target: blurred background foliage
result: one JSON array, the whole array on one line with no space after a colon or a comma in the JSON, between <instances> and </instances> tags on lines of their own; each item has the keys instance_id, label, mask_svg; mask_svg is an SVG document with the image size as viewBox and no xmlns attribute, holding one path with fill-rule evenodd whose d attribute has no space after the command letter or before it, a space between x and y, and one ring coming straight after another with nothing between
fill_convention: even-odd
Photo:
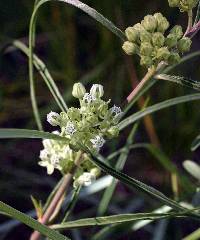
<instances>
[{"instance_id":1,"label":"blurred background foliage","mask_svg":"<svg viewBox=\"0 0 200 240\"><path fill-rule=\"evenodd\" d=\"M136 78L140 79L146 71L140 67L137 57L130 58L125 56L121 49L122 44L116 36L79 10L61 3L51 2L42 8L37 24L36 53L46 64L64 96L68 105L76 104L70 96L73 83L81 81L89 86L93 83L100 83L104 85L106 98L110 98L117 104L122 103L131 90L136 84ZM18 50L6 44L10 41L18 38L27 44L28 40L28 30L30 17L33 9L34 0L8 0L0 2L0 21L1 25L0 42L0 126L4 127L37 129L33 119L31 104L29 97L29 86L27 57ZM33 208L30 198L31 194L44 201L55 182L60 178L59 174L48 177L45 170L37 165L39 151L42 147L40 141L34 140L1 140L0 144L1 158L0 177L0 199L25 212ZM191 158L200 163L198 151L192 155L190 147L192 141L200 131L199 122L200 116L199 103L195 101L161 111L151 116L155 130L155 136L149 136L143 123L140 124L136 135L135 142L150 142L150 139L162 149L173 163L183 172L182 165L183 160ZM140 21L145 15L161 11L169 20L172 25L179 24L186 26L187 17L176 9L168 7L167 0L142 0L138 1L128 0L103 0L99 1L85 0L84 2L97 10L123 30L127 27ZM140 149L131 151L124 170L128 174L156 187L167 194L173 196L171 185L170 173L164 169L156 159L146 151ZM190 220L178 222L174 220L166 226L163 238L155 238L155 225L137 233L130 234L118 239L180 239L185 234L195 229L195 224ZM161 81L154 86L149 92L150 100L149 105L174 97L195 92L195 90L186 88L172 83ZM112 200L111 207L117 204L121 211L131 204L130 199L137 199L140 203L138 211L147 210L152 210L155 205L150 199L135 194L120 183ZM58 110L50 94L38 73L36 73L36 84L37 97L44 123L47 113L51 110ZM173 74L182 75L199 81L200 71L200 57L197 57L175 69ZM1 235L0 239L26 239L30 231L24 231L25 227L20 227L8 232L5 236ZM131 128L125 130L119 141L114 141L106 146L104 150L105 155L123 145ZM86 211L89 206L92 212L85 215L93 217L96 211L94 206L85 200L81 200L81 205L74 211ZM192 52L199 50L200 34L196 34L193 42ZM98 200L102 194L98 193L94 198L98 206ZM130 112L135 112L140 108L136 105ZM46 130L53 130L46 124ZM113 213L109 208L107 214ZM180 188L180 193L185 192Z\"/></svg>"}]
</instances>

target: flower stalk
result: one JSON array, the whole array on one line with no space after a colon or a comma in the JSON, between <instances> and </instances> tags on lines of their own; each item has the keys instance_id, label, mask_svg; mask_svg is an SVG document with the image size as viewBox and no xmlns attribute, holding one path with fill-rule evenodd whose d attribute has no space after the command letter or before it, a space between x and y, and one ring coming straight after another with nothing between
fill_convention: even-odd
<instances>
[{"instance_id":1,"label":"flower stalk","mask_svg":"<svg viewBox=\"0 0 200 240\"><path fill-rule=\"evenodd\" d=\"M68 189L72 181L73 177L75 171L77 166L79 166L82 160L83 152L79 152L79 153L76 160L75 161L76 167L75 167L71 170L71 172L65 175L61 184L50 204L46 211L43 215L41 219L38 221L43 224L47 224L55 210L57 205L61 200ZM34 231L31 236L30 239L31 240L39 240L41 235L38 231Z\"/></svg>"},{"instance_id":2,"label":"flower stalk","mask_svg":"<svg viewBox=\"0 0 200 240\"><path fill-rule=\"evenodd\" d=\"M128 103L132 101L133 98L134 100L134 98L145 85L152 77L156 72L155 68L150 68L152 69L149 69L147 73L144 77L132 92L131 92L127 98L127 101Z\"/></svg>"}]
</instances>

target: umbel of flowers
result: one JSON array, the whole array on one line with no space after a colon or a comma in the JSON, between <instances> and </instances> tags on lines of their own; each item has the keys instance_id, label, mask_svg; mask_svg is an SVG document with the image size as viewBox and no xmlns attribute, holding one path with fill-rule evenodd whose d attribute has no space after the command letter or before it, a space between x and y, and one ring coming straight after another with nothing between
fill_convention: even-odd
<instances>
[{"instance_id":1,"label":"umbel of flowers","mask_svg":"<svg viewBox=\"0 0 200 240\"><path fill-rule=\"evenodd\" d=\"M177 7L181 10L179 11L186 12L187 12L191 10L195 7L196 7L196 6L198 2L198 0L168 0L170 8L171 7Z\"/></svg>"},{"instance_id":2,"label":"umbel of flowers","mask_svg":"<svg viewBox=\"0 0 200 240\"><path fill-rule=\"evenodd\" d=\"M180 55L190 50L191 44L191 40L187 37L183 37L182 27L178 25L174 26L167 35L165 34L167 29L169 28L169 23L167 19L160 13L156 13L153 15L149 15L145 16L141 23L138 23L133 26L129 27L125 30L125 34L127 38L122 47L126 54L131 55L136 54L140 56L140 64L145 66L148 68L154 67L156 68L160 62L164 61L168 64L176 64L181 60Z\"/></svg>"},{"instance_id":3,"label":"umbel of flowers","mask_svg":"<svg viewBox=\"0 0 200 240\"><path fill-rule=\"evenodd\" d=\"M39 165L47 168L47 173L52 174L56 168L64 174L69 173L74 168L76 159L79 153L82 145L91 152L95 154L99 152L106 140L117 136L119 132L117 124L122 114L120 107L114 106L110 107L110 100L105 102L102 98L104 94L103 85L95 84L91 87L90 92L86 92L85 87L80 83L76 83L73 87L72 95L79 100L80 106L79 108L71 107L65 112L58 113L54 112L50 112L47 116L47 120L52 126L59 127L59 131L52 132L66 138L66 141L51 140L47 139L43 140L44 149L40 153L40 160ZM75 185L89 185L100 173L99 169L90 161L90 155L83 153L81 163L78 167L74 175Z\"/></svg>"}]
</instances>

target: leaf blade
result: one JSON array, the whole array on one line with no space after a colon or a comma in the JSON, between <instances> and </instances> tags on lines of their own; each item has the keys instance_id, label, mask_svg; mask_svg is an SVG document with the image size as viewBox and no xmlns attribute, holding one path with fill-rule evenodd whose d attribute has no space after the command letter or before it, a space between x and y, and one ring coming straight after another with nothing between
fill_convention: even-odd
<instances>
[{"instance_id":1,"label":"leaf blade","mask_svg":"<svg viewBox=\"0 0 200 240\"><path fill-rule=\"evenodd\" d=\"M52 133L41 131L36 130L22 129L15 129L7 128L9 129L4 128L0 128L0 137L1 139L16 138L33 138L38 139L36 138L43 139L51 139L55 140L64 141L67 139L65 138L60 136Z\"/></svg>"},{"instance_id":2,"label":"leaf blade","mask_svg":"<svg viewBox=\"0 0 200 240\"><path fill-rule=\"evenodd\" d=\"M70 239L50 228L40 223L34 219L27 215L23 213L0 201L0 212L2 212L19 221L30 227L35 230L38 231L45 236L48 237L53 240L70 240Z\"/></svg>"}]
</instances>

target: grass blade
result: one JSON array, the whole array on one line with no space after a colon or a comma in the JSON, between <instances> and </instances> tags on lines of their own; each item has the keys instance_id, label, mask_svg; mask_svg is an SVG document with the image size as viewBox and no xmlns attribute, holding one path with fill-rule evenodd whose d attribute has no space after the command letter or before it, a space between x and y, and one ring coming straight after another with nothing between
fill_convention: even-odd
<instances>
[{"instance_id":1,"label":"grass blade","mask_svg":"<svg viewBox=\"0 0 200 240\"><path fill-rule=\"evenodd\" d=\"M120 122L119 125L120 130L122 130L126 127L142 118L147 115L172 106L182 103L184 103L192 101L200 100L200 94L189 94L191 95L187 95L170 99L159 103L149 107L145 109L133 114ZM199 143L200 145L200 142Z\"/></svg>"},{"instance_id":2,"label":"grass blade","mask_svg":"<svg viewBox=\"0 0 200 240\"><path fill-rule=\"evenodd\" d=\"M164 80L176 83L181 85L184 86L191 88L192 88L199 91L200 89L200 82L190 79L188 79L184 77L171 75L163 74L159 74L154 77L157 79Z\"/></svg>"},{"instance_id":3,"label":"grass blade","mask_svg":"<svg viewBox=\"0 0 200 240\"><path fill-rule=\"evenodd\" d=\"M62 111L67 111L68 108L59 90L47 68L43 62L34 54L33 57L33 63L40 74L44 80L47 86L52 94L54 98L61 110ZM24 43L21 42L16 40L17 41L13 41L13 45L17 48L21 50L23 53L29 57L29 50Z\"/></svg>"},{"instance_id":4,"label":"grass blade","mask_svg":"<svg viewBox=\"0 0 200 240\"><path fill-rule=\"evenodd\" d=\"M194 141L192 143L191 147L191 151L196 151L197 149L200 145L200 135L198 135Z\"/></svg>"},{"instance_id":5,"label":"grass blade","mask_svg":"<svg viewBox=\"0 0 200 240\"><path fill-rule=\"evenodd\" d=\"M27 215L15 209L4 203L0 201L0 213L6 214L7 215L21 222L35 230L39 231L42 234L52 240L70 240L70 239L50 228L40 223L34 219Z\"/></svg>"},{"instance_id":6,"label":"grass blade","mask_svg":"<svg viewBox=\"0 0 200 240\"><path fill-rule=\"evenodd\" d=\"M35 130L21 129L4 129L0 128L0 137L1 139L16 138L29 138L50 139L62 141L66 141L66 138L60 136L52 133Z\"/></svg>"},{"instance_id":7,"label":"grass blade","mask_svg":"<svg viewBox=\"0 0 200 240\"><path fill-rule=\"evenodd\" d=\"M52 225L51 228L59 230L63 230L69 228L75 228L93 226L100 226L110 224L122 223L127 222L139 220L152 220L169 217L173 215L174 217L176 214L176 213L161 214L151 213L137 213L133 214L123 214L108 216L91 218L87 218L73 221L66 222L61 224ZM181 216L179 215L181 214L177 213L177 216Z\"/></svg>"},{"instance_id":8,"label":"grass blade","mask_svg":"<svg viewBox=\"0 0 200 240\"><path fill-rule=\"evenodd\" d=\"M118 171L104 163L102 157L98 156L94 157L93 155L92 161L99 167L108 174L109 174L119 180L123 183L140 191L145 193L158 200L166 205L171 207L175 210L179 210L183 211L186 210L187 212L187 209L183 207L177 202L167 197L162 193L154 188L145 184L144 183L125 174L119 171ZM191 213L192 216L196 216L194 217L200 218L200 216L199 215L195 213Z\"/></svg>"}]
</instances>

